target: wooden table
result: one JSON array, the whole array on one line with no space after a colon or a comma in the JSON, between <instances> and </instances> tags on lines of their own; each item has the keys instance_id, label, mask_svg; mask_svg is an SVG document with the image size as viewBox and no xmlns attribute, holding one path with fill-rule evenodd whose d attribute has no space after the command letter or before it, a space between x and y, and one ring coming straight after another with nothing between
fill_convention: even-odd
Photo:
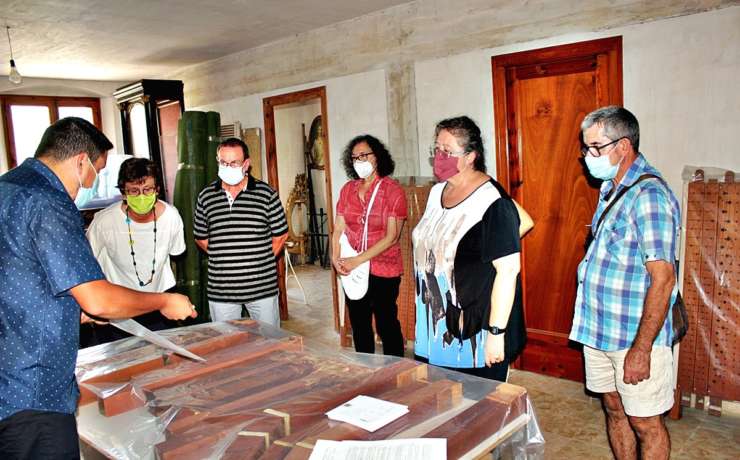
<instances>
[{"instance_id":1,"label":"wooden table","mask_svg":"<svg viewBox=\"0 0 740 460\"><path fill-rule=\"evenodd\" d=\"M165 332L173 341L206 358L207 363L196 363L134 338L82 350L78 359L77 374L82 392L78 414L78 428L85 457L187 459L220 458L307 459L317 440L377 440L430 437L447 439L447 458L477 458L506 443L511 448L529 447L527 451L542 452L541 436L524 387L481 379L400 358L323 349L304 343L303 339L249 320L234 322L204 324ZM361 394L409 406L409 413L372 433L348 424L329 420L325 412Z\"/></svg>"}]
</instances>

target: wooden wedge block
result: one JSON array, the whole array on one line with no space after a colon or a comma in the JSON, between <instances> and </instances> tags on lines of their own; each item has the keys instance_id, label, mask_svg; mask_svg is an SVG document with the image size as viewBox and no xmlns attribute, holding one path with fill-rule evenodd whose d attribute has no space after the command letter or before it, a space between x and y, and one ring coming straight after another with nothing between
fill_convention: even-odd
<instances>
[{"instance_id":1,"label":"wooden wedge block","mask_svg":"<svg viewBox=\"0 0 740 460\"><path fill-rule=\"evenodd\" d=\"M261 412L264 405L290 396L291 392L304 392L313 386L301 378L310 375L313 369L305 365L294 363L289 365L285 365L278 371L266 376L262 379L256 380L249 386L245 382L239 392L228 398L224 398L214 402L211 406L197 412L193 411L183 411L174 418L167 427L167 431L172 433L186 429L202 420L213 416L235 414L251 410Z\"/></svg>"},{"instance_id":2,"label":"wooden wedge block","mask_svg":"<svg viewBox=\"0 0 740 460\"><path fill-rule=\"evenodd\" d=\"M173 405L180 406L215 407L226 401L234 399L241 393L258 391L260 387L272 384L281 378L296 377L297 373L287 373L288 368L295 370L297 364L304 370L304 374L312 370L307 362L303 362L292 354L278 352L273 355L265 355L258 359L242 365L233 366L214 373L203 376L178 385L160 389L147 393L147 398L150 402L150 407L159 411L166 409ZM288 358L283 361L281 357Z\"/></svg>"},{"instance_id":3,"label":"wooden wedge block","mask_svg":"<svg viewBox=\"0 0 740 460\"><path fill-rule=\"evenodd\" d=\"M302 339L298 337L291 337L281 340L260 340L208 354L203 354L209 362L203 363L182 361L138 376L134 379L121 390L114 394L99 400L101 412L107 416L117 415L137 407L142 407L146 402L145 392L152 392L158 389L179 384L198 377L214 373L238 364L246 363L258 359L264 355L282 350L290 350L297 351L302 349Z\"/></svg>"},{"instance_id":4,"label":"wooden wedge block","mask_svg":"<svg viewBox=\"0 0 740 460\"><path fill-rule=\"evenodd\" d=\"M295 446L291 444L278 440L273 442L260 458L262 460L282 460L286 458L291 452L294 447ZM310 449L309 452L310 455Z\"/></svg>"},{"instance_id":5,"label":"wooden wedge block","mask_svg":"<svg viewBox=\"0 0 740 460\"><path fill-rule=\"evenodd\" d=\"M388 391L405 386L427 377L428 373L428 365L416 363L410 360L401 360L385 367L371 370L371 374L367 375L363 372L356 371L352 380L338 379L334 385L322 391L312 392L307 399L294 399L269 407L269 409L289 415L290 433L298 432L324 418L326 412L351 399L360 394L374 397Z\"/></svg>"},{"instance_id":6,"label":"wooden wedge block","mask_svg":"<svg viewBox=\"0 0 740 460\"><path fill-rule=\"evenodd\" d=\"M236 380L203 393L195 383L186 385L195 393L179 397L179 405L184 406L167 428L170 433L187 428L201 419L222 414L230 414L244 411L269 409L268 413L281 413L281 408L294 409L301 406L311 417L323 417L322 407L330 408L344 401L336 399L337 395L342 396L340 389L351 398L359 388L387 387L395 388L395 377L417 365L405 363L384 369L376 370L338 360L334 361L306 353L280 352L249 363L250 367L256 363L263 367L277 363L268 372L256 368L254 378ZM155 405L160 404L159 392L155 392L150 404ZM289 423L290 414L284 413L284 422ZM347 375L353 376L353 380L347 380ZM286 430L290 432L291 428L288 423Z\"/></svg>"},{"instance_id":7,"label":"wooden wedge block","mask_svg":"<svg viewBox=\"0 0 740 460\"><path fill-rule=\"evenodd\" d=\"M255 454L265 451L272 441L283 435L283 425L277 419L256 414L240 414L205 421L193 430L187 431L171 437L166 441L155 446L159 458L165 460L183 460L209 458L223 455L231 450L231 456L241 453L241 458L251 458L248 454Z\"/></svg>"},{"instance_id":8,"label":"wooden wedge block","mask_svg":"<svg viewBox=\"0 0 740 460\"><path fill-rule=\"evenodd\" d=\"M93 384L98 383L106 383L126 382L138 375L157 369L165 367L168 363L173 364L188 358L181 358L176 355L171 355L166 359L167 355L154 352L157 348L152 345L131 351L123 356L118 356L111 362L107 361L95 364L99 367L111 369L107 372L102 371L93 377L82 380L81 383ZM199 341L187 340L177 344L196 354L201 355L232 346L256 340L260 337L250 332L236 332L232 334L215 337L207 337ZM80 396L79 405L85 405L97 400L96 395L84 385L80 385ZM137 362L133 365L122 367L118 364L127 362Z\"/></svg>"},{"instance_id":9,"label":"wooden wedge block","mask_svg":"<svg viewBox=\"0 0 740 460\"><path fill-rule=\"evenodd\" d=\"M284 459L287 460L308 460L310 457L312 451L312 447L305 446L301 445L296 445L288 451Z\"/></svg>"},{"instance_id":10,"label":"wooden wedge block","mask_svg":"<svg viewBox=\"0 0 740 460\"><path fill-rule=\"evenodd\" d=\"M417 382L409 385L383 394L380 399L408 406L409 413L372 433L347 423L337 423L327 419L323 424L325 428L318 432L303 437L295 444L308 447L313 447L318 439L335 440L382 440L408 429L453 407L462 401L462 383L446 380L441 380L430 383Z\"/></svg>"},{"instance_id":11,"label":"wooden wedge block","mask_svg":"<svg viewBox=\"0 0 740 460\"><path fill-rule=\"evenodd\" d=\"M474 449L491 436L492 432L499 430L526 412L527 393L524 388L502 382L494 391L478 402L448 421L422 436L428 438L447 438L447 457L451 459L460 457Z\"/></svg>"}]
</instances>

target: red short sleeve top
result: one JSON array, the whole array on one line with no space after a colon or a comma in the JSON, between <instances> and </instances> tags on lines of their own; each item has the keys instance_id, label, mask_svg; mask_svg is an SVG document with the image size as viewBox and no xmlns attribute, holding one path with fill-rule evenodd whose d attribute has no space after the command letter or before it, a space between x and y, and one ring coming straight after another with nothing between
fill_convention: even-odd
<instances>
[{"instance_id":1,"label":"red short sleeve top","mask_svg":"<svg viewBox=\"0 0 740 460\"><path fill-rule=\"evenodd\" d=\"M401 220L407 218L407 205L404 191L398 182L388 177L376 179L371 185L361 201L359 194L359 188L362 183L361 179L349 181L342 187L337 205L337 215L343 217L346 224L345 232L352 247L359 251L364 227L364 221L370 199L377 182L381 181L370 215L368 223L368 241L367 248L371 247L386 235L388 219L392 217ZM403 263L401 255L400 244L397 242L370 261L370 274L381 277L396 277L403 274Z\"/></svg>"}]
</instances>

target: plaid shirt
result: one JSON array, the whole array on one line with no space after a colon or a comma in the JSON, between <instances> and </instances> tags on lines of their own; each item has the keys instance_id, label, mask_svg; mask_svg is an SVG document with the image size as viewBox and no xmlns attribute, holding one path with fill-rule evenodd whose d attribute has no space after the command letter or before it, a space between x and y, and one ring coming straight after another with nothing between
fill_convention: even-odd
<instances>
[{"instance_id":1,"label":"plaid shirt","mask_svg":"<svg viewBox=\"0 0 740 460\"><path fill-rule=\"evenodd\" d=\"M592 221L592 230L597 232L584 258L578 268L578 286L573 323L570 339L596 349L608 351L622 350L631 347L636 335L643 311L643 305L651 279L644 263L659 260L674 263L680 222L680 207L671 190L658 179L645 179L625 193L608 212L599 229L595 227L610 198L621 189L634 183L640 175L648 173L660 176L657 170L648 163L640 154L614 191L613 181L605 181L602 185L598 205ZM668 314L654 344L670 346L672 337L671 315ZM670 304L675 300L678 286L674 286Z\"/></svg>"}]
</instances>

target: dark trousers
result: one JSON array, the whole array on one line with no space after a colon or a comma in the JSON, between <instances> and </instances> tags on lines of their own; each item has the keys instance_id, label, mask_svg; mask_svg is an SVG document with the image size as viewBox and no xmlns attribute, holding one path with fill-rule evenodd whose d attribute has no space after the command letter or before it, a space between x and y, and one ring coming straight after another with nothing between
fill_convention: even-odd
<instances>
[{"instance_id":1,"label":"dark trousers","mask_svg":"<svg viewBox=\"0 0 740 460\"><path fill-rule=\"evenodd\" d=\"M387 278L375 276L371 274L369 278L368 291L364 297L358 300L351 300L346 298L353 334L354 347L357 352L375 353L375 342L372 321L374 315L376 328L383 344L383 351L385 355L403 356L404 346L400 322L397 317L398 312L397 299L399 293L400 277Z\"/></svg>"},{"instance_id":2,"label":"dark trousers","mask_svg":"<svg viewBox=\"0 0 740 460\"><path fill-rule=\"evenodd\" d=\"M80 458L78 437L75 416L71 414L33 410L24 410L0 421L0 458L11 460L30 459L56 459L63 460Z\"/></svg>"}]
</instances>

